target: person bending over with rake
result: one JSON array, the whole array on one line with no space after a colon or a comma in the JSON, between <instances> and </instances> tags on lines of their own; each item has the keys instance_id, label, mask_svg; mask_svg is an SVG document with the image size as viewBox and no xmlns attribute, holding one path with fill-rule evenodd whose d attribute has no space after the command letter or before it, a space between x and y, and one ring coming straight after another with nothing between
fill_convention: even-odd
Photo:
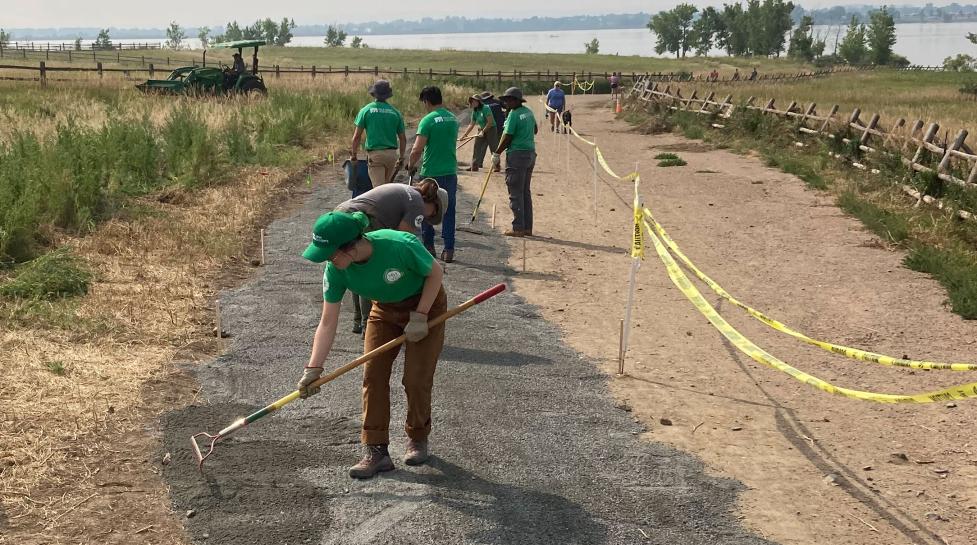
<instances>
[{"instance_id":1,"label":"person bending over with rake","mask_svg":"<svg viewBox=\"0 0 977 545\"><path fill-rule=\"evenodd\" d=\"M370 219L365 213L333 211L319 217L313 228L312 241L303 254L304 258L315 263L327 262L323 276L323 305L321 317L315 333L310 359L297 386L303 399L318 392L319 388L308 387L323 374L323 367L335 339L342 299L347 290L375 301L365 331L365 351L368 352L404 334L407 340L402 384L407 396L407 415L405 429L408 439L403 460L408 465L422 465L429 457L428 437L431 431L431 398L435 368L444 344L444 323L429 328L427 321L447 312L446 295L442 285L443 269L413 234L385 229L369 232ZM363 408L361 440L365 447L364 457L349 470L350 477L369 478L380 472L395 469L388 450L390 413L389 382L392 366L400 347L377 356L365 364L362 390Z\"/></svg>"},{"instance_id":2,"label":"person bending over with rake","mask_svg":"<svg viewBox=\"0 0 977 545\"><path fill-rule=\"evenodd\" d=\"M424 220L433 225L439 225L449 204L447 191L439 187L434 179L428 178L413 186L398 183L382 185L344 202L337 206L336 210L351 213L359 211L365 213L371 222L366 232L382 229L393 229L419 235ZM352 330L354 334L363 333L370 312L371 304L368 298L353 295L354 323Z\"/></svg>"}]
</instances>

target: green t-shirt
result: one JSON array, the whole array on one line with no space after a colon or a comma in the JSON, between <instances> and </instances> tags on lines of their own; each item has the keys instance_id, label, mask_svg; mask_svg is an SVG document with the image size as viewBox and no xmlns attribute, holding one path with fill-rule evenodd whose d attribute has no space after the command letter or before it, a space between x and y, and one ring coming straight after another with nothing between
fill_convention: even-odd
<instances>
[{"instance_id":1,"label":"green t-shirt","mask_svg":"<svg viewBox=\"0 0 977 545\"><path fill-rule=\"evenodd\" d=\"M514 151L535 151L535 140L534 142L536 124L533 112L524 105L511 111L506 118L503 134L512 135L511 143L508 149Z\"/></svg>"},{"instance_id":2,"label":"green t-shirt","mask_svg":"<svg viewBox=\"0 0 977 545\"><path fill-rule=\"evenodd\" d=\"M382 149L395 149L399 147L398 135L406 131L402 114L395 108L385 102L375 101L363 107L357 115L354 122L357 127L363 128L366 132L364 147L367 151Z\"/></svg>"},{"instance_id":3,"label":"green t-shirt","mask_svg":"<svg viewBox=\"0 0 977 545\"><path fill-rule=\"evenodd\" d=\"M472 117L475 122L479 127L484 129L489 119L493 119L493 115L489 106L485 105L478 109L473 111Z\"/></svg>"},{"instance_id":4,"label":"green t-shirt","mask_svg":"<svg viewBox=\"0 0 977 545\"><path fill-rule=\"evenodd\" d=\"M429 177L452 175L457 173L456 147L458 135L458 123L456 117L449 111L442 107L428 114L420 121L417 131L417 135L427 137L427 142L423 153L420 176Z\"/></svg>"},{"instance_id":5,"label":"green t-shirt","mask_svg":"<svg viewBox=\"0 0 977 545\"><path fill-rule=\"evenodd\" d=\"M331 262L327 264L323 277L323 299L329 303L337 303L341 301L346 291L349 290L356 294L381 303L391 303L403 301L420 293L427 276L431 273L434 259L415 235L404 232L386 229L365 233L364 238L372 244L373 252L369 260L362 264L352 263L344 270L339 270Z\"/></svg>"}]
</instances>

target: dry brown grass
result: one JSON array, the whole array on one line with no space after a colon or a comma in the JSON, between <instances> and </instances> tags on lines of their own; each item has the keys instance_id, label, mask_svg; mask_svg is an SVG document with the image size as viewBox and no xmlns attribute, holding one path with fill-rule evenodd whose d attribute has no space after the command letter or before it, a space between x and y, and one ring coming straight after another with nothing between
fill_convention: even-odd
<instances>
[{"instance_id":1,"label":"dry brown grass","mask_svg":"<svg viewBox=\"0 0 977 545\"><path fill-rule=\"evenodd\" d=\"M290 172L283 169L251 169L234 184L207 189L176 206L145 199L141 204L154 212L142 218L113 220L89 237L70 242L98 273L90 294L74 309L59 309L73 315L66 327L6 327L0 339L5 379L0 387L5 412L0 422L0 442L3 446L0 498L9 521L10 538L19 537L16 543L79 541L75 525L82 519L94 520L114 504L105 497L106 460L128 457L144 457L149 453L118 450L128 434L144 434L158 400L146 399L147 384L166 384L176 373L173 360L206 357L216 353L216 341L211 335L214 297L222 264L247 263L253 233ZM158 460L150 460L121 473L123 481L151 488L115 499L115 509L131 517L102 527L118 537L140 525L154 524L158 531L170 532L169 543L182 541L182 528L169 514L161 483L145 479ZM52 362L61 362L63 375L52 372ZM73 505L93 494L99 495L71 511ZM188 391L175 397L176 402L187 402Z\"/></svg>"}]
</instances>

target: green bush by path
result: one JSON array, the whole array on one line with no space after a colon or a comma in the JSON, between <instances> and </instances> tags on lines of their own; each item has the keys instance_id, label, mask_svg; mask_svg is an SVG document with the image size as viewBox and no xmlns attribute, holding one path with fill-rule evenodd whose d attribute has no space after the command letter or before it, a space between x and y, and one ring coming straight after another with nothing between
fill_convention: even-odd
<instances>
[{"instance_id":1,"label":"green bush by path","mask_svg":"<svg viewBox=\"0 0 977 545\"><path fill-rule=\"evenodd\" d=\"M963 251L948 249L943 249L921 245L913 248L904 260L905 265L914 270L930 274L940 282L948 292L948 298L952 311L967 319L977 319L977 260L971 255Z\"/></svg>"}]
</instances>

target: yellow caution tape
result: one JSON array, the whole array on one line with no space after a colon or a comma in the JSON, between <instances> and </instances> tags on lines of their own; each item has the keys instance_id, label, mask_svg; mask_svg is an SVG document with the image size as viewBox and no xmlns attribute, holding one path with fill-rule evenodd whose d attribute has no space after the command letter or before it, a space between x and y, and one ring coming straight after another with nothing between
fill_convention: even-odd
<instances>
[{"instance_id":1,"label":"yellow caution tape","mask_svg":"<svg viewBox=\"0 0 977 545\"><path fill-rule=\"evenodd\" d=\"M574 79L572 83L575 86L585 92L589 91L595 86L596 80L589 82L582 82L578 80Z\"/></svg>"},{"instance_id":2,"label":"yellow caution tape","mask_svg":"<svg viewBox=\"0 0 977 545\"><path fill-rule=\"evenodd\" d=\"M837 386L790 366L756 345L731 326L706 300L685 274L647 222L643 222L659 256L663 262L671 280L693 304L722 335L740 350L758 362L787 374L799 381L829 393L856 399L884 403L928 403L977 397L977 382L919 394L889 394L860 391Z\"/></svg>"},{"instance_id":3,"label":"yellow caution tape","mask_svg":"<svg viewBox=\"0 0 977 545\"><path fill-rule=\"evenodd\" d=\"M631 253L631 257L635 259L644 259L644 241L643 232L641 226L643 217L639 194L640 176L636 176L634 180L634 192L633 215L634 220L632 246Z\"/></svg>"},{"instance_id":4,"label":"yellow caution tape","mask_svg":"<svg viewBox=\"0 0 977 545\"><path fill-rule=\"evenodd\" d=\"M605 171L612 177L622 181L632 181L639 177L637 172L633 172L624 176L617 175L609 166L601 153L600 148L595 146L595 152L598 162Z\"/></svg>"},{"instance_id":5,"label":"yellow caution tape","mask_svg":"<svg viewBox=\"0 0 977 545\"><path fill-rule=\"evenodd\" d=\"M948 363L914 360L894 357L836 344L812 338L790 327L739 301L694 265L688 257L682 252L660 224L654 218L650 210L645 208L644 213L654 229L671 251L692 273L706 284L718 295L772 328L802 341L830 352L858 360L889 366L932 370L977 371L977 364L963 363Z\"/></svg>"},{"instance_id":6,"label":"yellow caution tape","mask_svg":"<svg viewBox=\"0 0 977 545\"><path fill-rule=\"evenodd\" d=\"M571 134L581 141L591 146L595 146L596 148L596 143L585 139L571 126L564 124L562 117L557 116L557 120L560 126L566 130ZM540 98L539 101L544 107L546 111L552 113L558 111L548 106L542 98Z\"/></svg>"}]
</instances>

